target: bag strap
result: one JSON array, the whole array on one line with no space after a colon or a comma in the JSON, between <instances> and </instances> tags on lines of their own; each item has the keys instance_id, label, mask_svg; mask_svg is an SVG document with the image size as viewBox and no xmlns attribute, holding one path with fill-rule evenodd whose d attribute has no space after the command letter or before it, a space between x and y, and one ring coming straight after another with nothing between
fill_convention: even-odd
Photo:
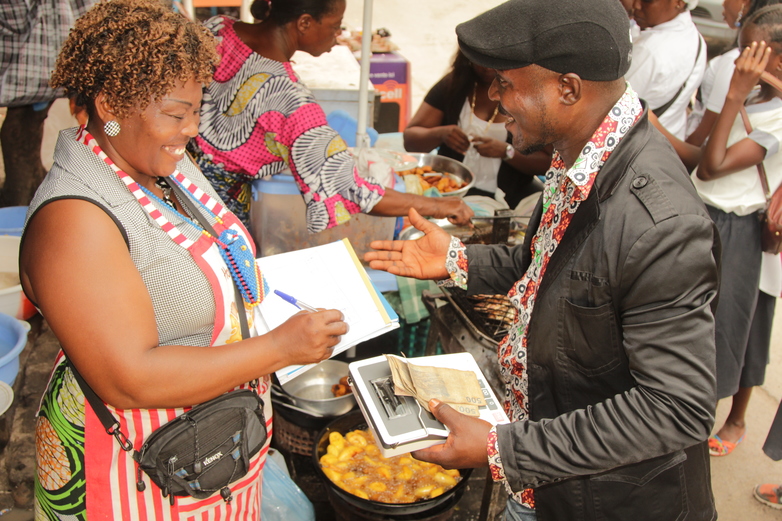
<instances>
[{"instance_id":1,"label":"bag strap","mask_svg":"<svg viewBox=\"0 0 782 521\"><path fill-rule=\"evenodd\" d=\"M776 77L765 71L761 72L761 79L773 87L778 91L782 92L782 80Z\"/></svg>"},{"instance_id":2,"label":"bag strap","mask_svg":"<svg viewBox=\"0 0 782 521\"><path fill-rule=\"evenodd\" d=\"M763 162L761 161L756 165L759 175L762 188L767 204L770 202L771 196L768 180ZM752 132L752 127L744 105L742 105L740 109L740 114L746 131L748 135Z\"/></svg>"},{"instance_id":3,"label":"bag strap","mask_svg":"<svg viewBox=\"0 0 782 521\"><path fill-rule=\"evenodd\" d=\"M127 452L133 449L132 443L120 429L120 423L110 412L103 402L86 382L76 368L70 358L67 358L67 362L70 366L73 374L85 397L108 434L113 435L123 450Z\"/></svg>"},{"instance_id":4,"label":"bag strap","mask_svg":"<svg viewBox=\"0 0 782 521\"><path fill-rule=\"evenodd\" d=\"M695 62L691 72L685 80L679 89L675 94L668 102L663 105L652 111L658 118L664 114L673 104L678 98L681 93L684 89L688 80L689 80L695 70L699 58L701 53L703 40L699 33L698 38L698 49L696 55Z\"/></svg>"},{"instance_id":5,"label":"bag strap","mask_svg":"<svg viewBox=\"0 0 782 521\"><path fill-rule=\"evenodd\" d=\"M86 382L76 368L71 359L67 358L69 364L76 380L90 405L108 434L113 435L123 449L127 452L133 449L132 443L120 429L120 422L113 416L104 403ZM175 182L171 184L172 188L176 193L180 202L188 211L191 215L195 217L204 229L215 237L219 236L211 225L198 210L190 199ZM248 323L245 312L238 312L242 336L243 339L250 338ZM238 310L244 310L243 300L235 283L231 278Z\"/></svg>"}]
</instances>

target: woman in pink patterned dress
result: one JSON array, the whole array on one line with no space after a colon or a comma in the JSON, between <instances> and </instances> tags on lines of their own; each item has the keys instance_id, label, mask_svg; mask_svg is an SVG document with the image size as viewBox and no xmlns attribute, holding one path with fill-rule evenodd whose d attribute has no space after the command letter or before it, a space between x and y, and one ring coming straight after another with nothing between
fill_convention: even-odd
<instances>
[{"instance_id":1,"label":"woman in pink patterned dress","mask_svg":"<svg viewBox=\"0 0 782 521\"><path fill-rule=\"evenodd\" d=\"M155 429L191 408L237 388L254 389L263 399L267 433L273 432L269 374L290 364L314 363L326 359L347 327L337 309L298 314L273 331L266 331L258 305L266 293L263 277L254 262L254 246L245 228L223 205L203 175L185 154L185 144L197 133L203 86L209 82L218 58L211 34L157 0L113 0L99 3L77 21L57 61L51 82L87 109L87 126L62 131L55 149L55 163L31 202L21 246L20 273L25 293L38 306L62 346L38 412L36 427L36 519L209 520L260 520L262 472L270 438L249 463L248 473L230 482L229 489L200 500L189 496L166 497L104 428L74 377L73 366L104 403L137 451ZM248 255L242 269L226 260ZM246 282L241 296L235 296L235 279ZM182 469L190 485L199 491L200 484Z\"/></svg>"},{"instance_id":2,"label":"woman in pink patterned dress","mask_svg":"<svg viewBox=\"0 0 782 521\"><path fill-rule=\"evenodd\" d=\"M256 0L251 7L252 15L263 23L248 24L221 15L208 21L206 27L216 35L221 61L204 96L201 123L193 151L201 169L230 209L249 227L250 181L274 175L290 167L306 204L308 229L314 233L336 226L358 212L384 216L406 216L411 206L424 216L446 218L458 224L468 223L474 212L458 197L432 198L400 193L363 179L357 172L353 158L339 134L327 125L326 116L307 87L300 82L289 61L296 50L300 50L316 56L329 51L336 41L345 8L345 0Z\"/></svg>"}]
</instances>

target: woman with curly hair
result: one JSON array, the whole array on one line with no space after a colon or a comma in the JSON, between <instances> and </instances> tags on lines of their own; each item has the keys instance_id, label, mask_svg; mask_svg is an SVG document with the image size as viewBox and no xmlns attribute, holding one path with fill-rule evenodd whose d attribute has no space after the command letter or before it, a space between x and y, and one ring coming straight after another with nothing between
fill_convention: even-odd
<instances>
[{"instance_id":1,"label":"woman with curly hair","mask_svg":"<svg viewBox=\"0 0 782 521\"><path fill-rule=\"evenodd\" d=\"M105 429L84 393L73 367L103 402L137 451L152 432L184 411L234 389L252 389L263 398L267 431L271 433L270 373L287 365L313 363L327 358L347 327L338 310L298 314L268 333L257 306L267 290L262 275L254 264L252 239L236 217L226 209L196 166L185 155L185 145L197 133L203 86L209 83L218 58L212 36L202 27L182 17L157 0L112 0L99 3L77 22L59 56L51 82L87 108L87 126L62 131L56 144L53 167L31 202L21 246L20 270L24 291L43 313L62 346L38 413L36 429L37 451L36 519L260 519L261 474L270 440L249 461L249 472L206 500L185 496L167 498ZM227 262L245 254L246 269ZM247 283L239 293L235 280ZM209 466L216 456L207 458L202 465Z\"/></svg>"},{"instance_id":2,"label":"woman with curly hair","mask_svg":"<svg viewBox=\"0 0 782 521\"><path fill-rule=\"evenodd\" d=\"M358 173L353 157L336 131L328 126L325 114L309 90L297 77L289 60L298 49L317 57L335 46L346 4L345 0L255 0L251 6L252 15L263 23L249 24L222 15L208 20L206 26L219 40L218 50L222 59L205 94L199 135L194 141L194 152L201 169L231 210L248 226L252 181L280 173L289 168L305 200L308 231L315 233L340 224L359 212L382 216L406 216L411 206L424 216L447 218L458 224L467 224L474 213L459 197L433 198L397 192L362 178Z\"/></svg>"}]
</instances>

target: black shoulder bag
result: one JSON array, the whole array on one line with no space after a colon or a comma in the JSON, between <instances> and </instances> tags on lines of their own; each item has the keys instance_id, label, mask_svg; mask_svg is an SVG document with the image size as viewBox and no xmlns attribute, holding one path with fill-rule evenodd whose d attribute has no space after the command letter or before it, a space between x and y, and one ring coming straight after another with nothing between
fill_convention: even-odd
<instances>
[{"instance_id":1,"label":"black shoulder bag","mask_svg":"<svg viewBox=\"0 0 782 521\"><path fill-rule=\"evenodd\" d=\"M198 499L206 499L218 491L226 503L233 500L229 485L248 474L251 458L259 452L267 440L267 432L262 400L254 390L242 389L231 391L194 407L151 433L139 450L134 451L133 458L138 463L137 490L144 491L146 487L141 475L142 470L160 488L163 496L168 498L173 506L176 496L191 496ZM120 424L68 359L75 377L86 397L108 434L114 435L124 451L133 450L132 442L120 431ZM180 201L208 232L217 236L212 227L177 185L172 185ZM234 282L235 298L238 306L242 337L246 339L250 336L242 298ZM257 386L257 380L251 383L253 389Z\"/></svg>"}]
</instances>

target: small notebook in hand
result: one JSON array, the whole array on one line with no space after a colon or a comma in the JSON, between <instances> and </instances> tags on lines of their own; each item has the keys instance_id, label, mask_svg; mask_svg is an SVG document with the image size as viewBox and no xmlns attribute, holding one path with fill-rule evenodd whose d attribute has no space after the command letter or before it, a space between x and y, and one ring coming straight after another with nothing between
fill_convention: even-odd
<instances>
[{"instance_id":1,"label":"small notebook in hand","mask_svg":"<svg viewBox=\"0 0 782 521\"><path fill-rule=\"evenodd\" d=\"M301 310L273 292L278 290L316 308L337 309L342 312L349 328L348 332L334 349L332 357L359 343L375 337L399 327L398 317L381 293L376 291L347 238L331 243L300 250L259 258L257 262L271 290L260 306L260 312L268 328L273 330ZM313 364L289 366L276 372L281 385L312 368Z\"/></svg>"}]
</instances>

